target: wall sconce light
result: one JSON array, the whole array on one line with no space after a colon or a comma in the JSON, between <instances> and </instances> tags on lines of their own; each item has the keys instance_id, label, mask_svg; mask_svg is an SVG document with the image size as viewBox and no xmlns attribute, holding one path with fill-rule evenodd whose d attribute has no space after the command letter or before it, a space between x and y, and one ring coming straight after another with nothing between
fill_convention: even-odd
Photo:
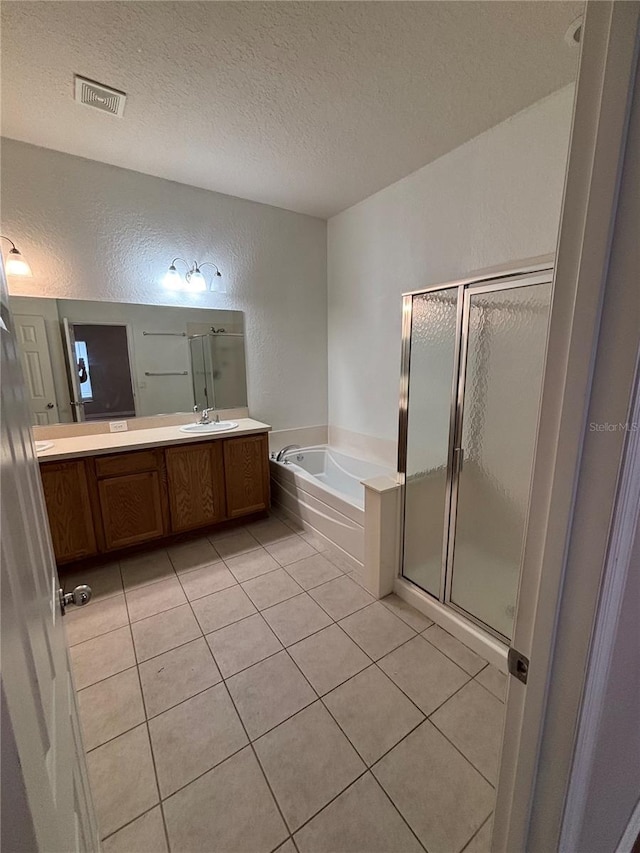
<instances>
[{"instance_id":1,"label":"wall sconce light","mask_svg":"<svg viewBox=\"0 0 640 853\"><path fill-rule=\"evenodd\" d=\"M167 290L183 290L191 292L202 292L207 290L220 293L226 292L225 288L221 281L222 275L217 265L211 262L202 262L194 261L191 266L186 260L179 258L174 258L164 277L163 283ZM211 280L208 285L201 268L209 266L213 267L215 271L212 276ZM175 266L178 261L185 265L186 271L183 277Z\"/></svg>"},{"instance_id":2,"label":"wall sconce light","mask_svg":"<svg viewBox=\"0 0 640 853\"><path fill-rule=\"evenodd\" d=\"M16 247L11 239L1 234L0 238L8 241L12 247L6 256L5 265L6 274L11 276L32 277L33 274L29 265L21 253Z\"/></svg>"}]
</instances>

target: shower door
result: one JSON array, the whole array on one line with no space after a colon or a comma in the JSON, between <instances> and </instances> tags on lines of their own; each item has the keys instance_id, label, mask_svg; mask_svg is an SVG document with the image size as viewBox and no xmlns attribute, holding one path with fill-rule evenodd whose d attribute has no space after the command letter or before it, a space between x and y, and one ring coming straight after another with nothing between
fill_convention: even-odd
<instances>
[{"instance_id":1,"label":"shower door","mask_svg":"<svg viewBox=\"0 0 640 853\"><path fill-rule=\"evenodd\" d=\"M454 464L454 477L448 557L446 600L505 639L511 639L521 564L535 447L551 290L551 282L524 286L492 285L467 290L464 297L463 327L466 331L460 373Z\"/></svg>"},{"instance_id":2,"label":"shower door","mask_svg":"<svg viewBox=\"0 0 640 853\"><path fill-rule=\"evenodd\" d=\"M404 474L404 522L402 576L505 641L511 637L521 563L535 446L551 292L551 271L439 287L404 297L403 384L401 399L399 470Z\"/></svg>"}]
</instances>

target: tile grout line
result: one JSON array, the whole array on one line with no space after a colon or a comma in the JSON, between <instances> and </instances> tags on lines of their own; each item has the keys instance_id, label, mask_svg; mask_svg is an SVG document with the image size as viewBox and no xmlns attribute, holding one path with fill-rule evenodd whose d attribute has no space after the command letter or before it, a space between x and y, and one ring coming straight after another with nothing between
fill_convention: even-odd
<instances>
[{"instance_id":1,"label":"tile grout line","mask_svg":"<svg viewBox=\"0 0 640 853\"><path fill-rule=\"evenodd\" d=\"M417 728L424 723L425 719L428 719L437 729L443 736L465 760L469 764L473 767L492 788L494 787L463 753L449 739L443 732L441 732L429 718L447 702L458 692L464 688L471 680L476 680L478 675L487 668L489 664L487 663L474 675L472 675L465 670L452 658L428 640L427 639L423 632L427 631L429 629L423 629L423 631L418 631L411 625L395 613L389 608L384 605L387 610L406 625L414 632L414 636L410 638L394 648L377 660L373 660L369 654L360 646L354 638L349 635L340 623L325 610L320 603L316 601L310 594L310 591L318 588L332 582L334 580L338 580L342 576L348 576L339 566L335 566L337 570L341 572L341 575L323 582L315 587L311 587L308 589L301 588L301 591L287 599L283 599L282 601L270 606L270 607L274 607L299 595L306 593L327 615L330 620L330 624L325 626L314 632L306 637L304 637L277 651L263 659L254 663L226 677L220 671L221 682L216 682L216 685L211 685L203 690L174 705L167 708L155 715L151 719L155 718L161 714L166 712L182 704L195 696L199 695L212 687L222 683L225 685L225 689L228 695L236 713L247 736L248 743L252 748L253 753L260 766L268 787L279 811L284 820L278 801L274 794L270 784L260 763L253 745L254 741L249 738L246 728L233 699L230 694L227 684L226 685L227 680L240 673L245 671L258 664L280 653L280 651L286 651L288 656L305 681L310 687L317 699L315 699L294 713L290 715L267 731L260 734L255 740L257 740L271 732L276 728L289 720L294 716L309 707L317 701L321 702L323 707L329 714L331 718L336 724L338 728L346 738L348 742L363 762L365 769L363 773L361 774L346 787L320 809L299 827L294 831L297 832L318 814L326 808L332 802L360 778L368 772L371 772L373 777L375 780L377 785L382 786L373 773L373 767L385 757L390 752L397 746ZM332 691L337 689L359 674L368 669L373 665L377 666L379 671L387 678L390 678L381 668L378 661L381 660L389 654L398 649L415 638L415 636L422 636L429 644L446 657L454 664L457 666L468 676L464 684L462 685L427 716L424 713L398 685L391 678L390 680L394 685L411 703L419 712L422 715L423 719L418 723L397 742L370 765L368 764L360 754L348 736L344 731L327 706L324 701L325 696L329 695ZM356 673L354 673L333 687L324 694L320 696L313 686L308 680L305 675L296 662L289 651L289 648L309 638L331 626L331 624L337 625L349 640L351 640L365 655L371 662L361 670ZM188 604L199 628L200 632L200 637L191 639L186 642L160 653L159 655L155 655L141 662L138 662L137 655L135 655L136 661L135 667L136 666L142 697L143 705L145 716L145 722L147 726L147 731L150 745L151 741L150 734L148 725L149 719L147 715L146 705L142 688L139 668L141 663L144 663L155 658L188 644L190 642L194 642L194 639L200 639L201 636L205 641L214 662L218 666L215 656L207 639L208 636L242 621L256 615L262 616L263 621L268 628L273 632L272 628L263 615L263 611L256 609L255 613L249 615L236 620L228 625L224 626L206 634L205 633L197 618L193 609L192 602L191 600L187 599L186 604ZM128 626L121 626L115 629L112 629L104 634L98 635L96 636L103 636L116 630L121 630L122 627L129 627L129 632L131 636L134 647L134 654L135 652L135 643L133 642L132 625L130 618L127 599L119 563L118 566L120 573L122 585L122 591L124 594L125 602L129 616L129 622ZM293 565L301 560L308 559L308 557L304 557L285 565L280 563L277 569L273 569L269 572L265 573L262 575L257 575L256 578L270 574L280 569L284 570L288 575L287 566ZM196 571L207 566L216 565L221 561L217 561L214 563L208 563L203 566L199 566L195 569L191 569L186 572L177 573L174 568L174 574L180 582L182 589L181 575L187 574L191 571ZM360 610L364 609L374 603L376 602L373 601L363 606L350 613L340 619L345 619L352 615ZM156 784L159 792L159 786L157 776L157 770L155 766L155 757L153 753L153 747L151 747L152 757L154 764L154 771L156 779ZM406 822L386 791L382 788L385 796L389 799L393 806L400 815L403 821ZM175 606L164 611L159 611L159 613L146 617L141 620L135 620L138 622L148 618L168 612L173 609L175 609ZM476 682L488 693L500 701L499 698L480 682ZM484 826L491 816L490 814L476 832L469 840L465 846L467 846L475 835ZM278 847L283 843L290 838L297 850L297 846L293 837L293 831L290 831L287 839L279 844ZM258 547L268 554L277 562L279 561L269 553L265 546L264 547L260 542ZM137 588L141 589L147 586L151 586L162 581L158 581L149 583ZM216 767L223 762L219 762L217 764L205 771L202 775L204 775ZM189 785L201 776L199 776L194 779L189 781L185 786L176 790L181 790ZM242 583L245 583L249 581L239 582L236 577L236 582L231 586L240 585L242 589ZM156 806L155 805L137 817L132 820L135 820L142 816ZM223 761L227 760L241 750L237 750L237 751L228 756ZM162 810L165 833L166 835L166 823L164 819L164 811ZM106 678L110 678L121 673L114 673ZM228 570L231 571L223 559L221 562L223 562ZM210 594L213 595L224 590L219 590ZM160 806L162 807L163 798L160 798ZM106 679L101 679L97 682L93 684L97 684ZM130 667L119 672L123 672L134 667ZM87 685L83 690L95 685ZM298 535L294 530L291 536ZM229 535L233 535L234 532L240 532L238 531L229 532ZM90 639L82 642L88 642L91 640L97 638L90 638ZM312 548L315 548L310 543L306 543ZM415 834L409 825L410 830L414 836ZM127 732L123 732L116 736L117 737ZM177 606L184 606L185 602ZM169 796L173 796L177 791L169 795ZM118 827L121 829L129 823L123 825L123 827ZM106 596L107 599L114 596ZM240 748L242 749L246 748L246 745ZM286 821L284 821L286 827L288 828ZM263 609L268 611L269 607ZM114 593L115 596L121 593ZM297 583L291 575L293 581ZM251 578L247 580L252 580L255 578ZM200 599L194 599L195 602ZM280 637L276 638L280 641ZM79 643L75 645L83 645ZM131 732L131 729L126 730ZM104 743L110 742L109 740ZM203 598L208 596L202 596ZM111 833L112 836L115 833ZM92 748L96 749L97 747Z\"/></svg>"},{"instance_id":2,"label":"tile grout line","mask_svg":"<svg viewBox=\"0 0 640 853\"><path fill-rule=\"evenodd\" d=\"M340 684L319 698L325 708L342 732L347 740L366 766L367 771L371 772L374 765L383 758L397 746L401 742L420 726L424 723L427 718L423 711L416 706L409 698L406 694L402 694L413 704L421 715L422 719L414 726L408 731L395 743L391 747L380 755L376 760L370 763L365 758L360 752L356 746L352 741L348 734L343 728L338 720L334 715L330 708L326 704L324 700L327 695L342 686L350 680L365 671L373 667L377 667L384 677L387 678L389 677L377 666L377 661L370 659L371 661L370 665L369 665ZM390 679L389 679L394 686L398 686ZM398 810L393 801L392 802L397 811ZM402 819L406 822L403 816L401 815ZM378 781L376 778L376 782Z\"/></svg>"},{"instance_id":3,"label":"tile grout line","mask_svg":"<svg viewBox=\"0 0 640 853\"><path fill-rule=\"evenodd\" d=\"M163 798L161 788L158 777L155 753L149 725L149 721L147 717L146 722L150 748L151 752L154 769L164 828L167 845L167 849L171 852L171 847L168 830L163 802L168 798ZM187 604L200 632L200 636L204 639L204 633L189 600L187 598ZM140 688L143 695L143 701L145 709L145 717L146 715L146 704L144 698L144 694L138 663L138 675L140 682ZM213 659L214 664L219 671L211 650L205 638L205 644ZM200 637L192 638L191 642L195 639L200 639ZM171 649L166 651L173 651Z\"/></svg>"},{"instance_id":4,"label":"tile grout line","mask_svg":"<svg viewBox=\"0 0 640 853\"><path fill-rule=\"evenodd\" d=\"M437 730L464 759L495 791L496 788L459 748L449 738L430 718L458 693L472 681L475 677L470 676L466 671L462 670L468 677L466 681L444 700L432 711L427 715L402 688L391 678L384 671L379 665L379 661L385 657L373 661L373 664L378 667L379 671L394 684L397 688L416 708L423 715L424 719L411 730L413 731L428 720ZM403 740L412 732L408 732L406 735L372 764L371 768L380 761L383 757ZM396 651L400 646L395 649L391 650L388 654ZM400 645L405 645L411 640L408 640Z\"/></svg>"},{"instance_id":5,"label":"tile grout line","mask_svg":"<svg viewBox=\"0 0 640 853\"><path fill-rule=\"evenodd\" d=\"M494 813L494 809L493 808L488 816L467 842L460 852L460 853L464 853L465 850L467 850L472 841L473 841L483 828L491 819Z\"/></svg>"},{"instance_id":6,"label":"tile grout line","mask_svg":"<svg viewBox=\"0 0 640 853\"><path fill-rule=\"evenodd\" d=\"M434 722L429 718L426 719L433 725L442 736L481 777L492 789L495 795L496 787L484 774L462 751L447 735L447 734L440 729L435 722Z\"/></svg>"},{"instance_id":7,"label":"tile grout line","mask_svg":"<svg viewBox=\"0 0 640 853\"><path fill-rule=\"evenodd\" d=\"M461 669L469 674L471 678L474 678L483 671L490 665L488 661L483 658L463 643L460 643L473 654L480 658L483 662L483 666L474 674L470 673L448 653L434 643L425 636L432 627L441 627L434 622L433 624L418 634L430 644L430 645L454 663ZM447 633L445 629L441 629ZM452 634L451 636L457 640Z\"/></svg>"},{"instance_id":8,"label":"tile grout line","mask_svg":"<svg viewBox=\"0 0 640 853\"><path fill-rule=\"evenodd\" d=\"M316 697L314 700L287 717L274 726L259 735L252 742L250 739L251 747L258 740L272 732L277 728L309 708L319 701L334 721L364 765L364 770L344 788L340 791L298 827L294 830L290 830L290 837L293 842L297 850L298 848L293 838L294 832L297 833L308 823L357 781L368 772L369 768L347 736L324 703L321 696L317 692L285 647L285 649L290 659L303 678L309 685ZM271 791L271 786L268 780L267 775L254 748L254 753L264 775ZM273 792L272 793L280 811L279 803ZM285 820L285 825L289 828L289 823Z\"/></svg>"},{"instance_id":9,"label":"tile grout line","mask_svg":"<svg viewBox=\"0 0 640 853\"><path fill-rule=\"evenodd\" d=\"M385 789L382 784L370 770L372 777L385 797L387 798L393 808L411 832L422 849L427 853L428 853L426 846L421 840L401 811L389 794Z\"/></svg>"},{"instance_id":10,"label":"tile grout line","mask_svg":"<svg viewBox=\"0 0 640 853\"><path fill-rule=\"evenodd\" d=\"M375 663L408 643L415 639L415 637L419 635L414 631L414 635L403 641L386 652L378 659L371 658L371 655L367 653L365 649L361 646L355 638L351 636L341 624L341 622L349 618L356 613L361 612L367 608L372 606L372 604L377 603L377 600L354 612L354 613L342 618L336 622L355 644ZM410 626L406 626L413 630Z\"/></svg>"},{"instance_id":11,"label":"tile grout line","mask_svg":"<svg viewBox=\"0 0 640 853\"><path fill-rule=\"evenodd\" d=\"M128 672L137 667L143 700L143 704L145 712L145 718L148 722L156 719L160 716L174 709L196 697L201 695L211 689L220 685L224 680L220 672L220 680L176 703L148 717L148 713L146 709L146 703L144 699L144 692L139 671L140 665L138 664L135 666L121 672ZM104 745L111 742L122 735L130 732L135 728L139 727L143 723L138 723L119 733L86 751L86 755L94 751ZM175 648L182 648L186 645L204 638L198 637L181 646ZM175 650L172 649L162 654L167 654ZM103 683L101 682L96 682L96 684ZM119 675L123 673L118 673L115 675ZM146 663L147 661L141 662Z\"/></svg>"},{"instance_id":12,"label":"tile grout line","mask_svg":"<svg viewBox=\"0 0 640 853\"><path fill-rule=\"evenodd\" d=\"M478 681L477 676L474 676L473 679L476 683L492 696L498 700L504 706L506 703L505 698L501 698L494 693L480 681ZM492 664L487 664L487 666L482 669L478 674L478 675L485 671Z\"/></svg>"},{"instance_id":13,"label":"tile grout line","mask_svg":"<svg viewBox=\"0 0 640 853\"><path fill-rule=\"evenodd\" d=\"M247 746L251 747L252 753L277 809L284 826L288 833L287 837L273 849L276 850L290 838L293 843L292 833L282 811L282 810L260 761L241 715L225 680L223 682L232 705L245 733L248 742ZM215 657L211 651L212 656L216 664Z\"/></svg>"},{"instance_id":14,"label":"tile grout line","mask_svg":"<svg viewBox=\"0 0 640 853\"><path fill-rule=\"evenodd\" d=\"M136 670L145 720L145 724L150 754L153 768L159 807L162 820L165 839L167 845L167 849L170 850L169 837L162 802L161 791L158 776L156 761L149 725L147 709L140 672L138 659L131 621L129 621L129 627L136 665ZM129 606L125 594L125 604L130 620ZM120 566L121 578L124 586L124 580Z\"/></svg>"},{"instance_id":15,"label":"tile grout line","mask_svg":"<svg viewBox=\"0 0 640 853\"><path fill-rule=\"evenodd\" d=\"M183 704L200 695L213 687L218 685L224 682L226 687L226 681L241 673L246 671L268 659L275 656L283 651L286 651L288 655L302 676L312 689L316 695L317 699L314 699L313 702L309 703L299 710L288 716L278 723L259 735L258 737L268 734L280 725L290 719L302 710L308 707L319 699L334 720L349 742L356 752L362 759L368 768L371 768L404 739L409 734L421 725L427 720L435 727L438 731L465 760L468 763L474 768L491 787L495 789L495 787L467 756L461 751L437 725L437 724L430 719L430 717L443 707L446 703L471 682L475 679L465 671L465 673L468 677L464 683L445 699L432 711L427 715L400 686L396 684L378 664L378 660L373 660L362 648L361 650L369 659L370 663L365 667L337 684L324 694L320 695L310 683L302 671L293 657L289 654L288 649L300 642L302 642L310 637L314 636L331 626L325 626L325 627L305 637L288 647L284 647L262 659L253 663L242 669L227 676L223 675L212 651L206 639L208 635L203 635L201 639L204 639L216 665L221 677L221 680L186 698L177 703L176 704L164 709L151 717L146 717L147 721L151 719L155 719L165 713L178 707ZM385 678L388 678L391 682L403 695L418 711L422 715L423 719L418 723L395 744L382 754L376 761L369 765L351 741L347 733L342 728L339 722L333 715L329 707L325 704L324 699L330 693L342 686L350 680L372 666L376 666L377 668ZM120 733L87 751L87 754L102 746L131 731L140 725L139 723ZM153 660L155 657L159 657L185 645L200 639L200 637L189 640L185 643L161 653L161 654L141 662L141 663L145 663L149 660ZM339 623L334 621L333 624L337 625L343 632L347 638L354 642L352 638L347 634ZM247 618L257 615L261 615L260 613L256 613L230 624L237 624ZM390 654L402 646L398 646L386 654ZM404 645L414 638L411 638L400 645ZM134 667L129 667L128 669L120 672L128 671ZM267 627L271 628L266 621L264 620ZM140 664L134 665L139 669ZM213 769L217 764L210 768L208 769ZM146 713L146 702L145 704L145 715ZM102 683L100 682L95 682L95 684ZM113 675L117 675L121 673L116 673ZM106 678L110 678L114 676L109 676ZM383 658L378 659L382 660Z\"/></svg>"},{"instance_id":16,"label":"tile grout line","mask_svg":"<svg viewBox=\"0 0 640 853\"><path fill-rule=\"evenodd\" d=\"M161 802L156 803L149 808L144 811L140 814L128 821L117 829L100 839L101 843L111 838L119 832L124 829L130 826L137 820L147 815L156 808L161 808ZM164 826L164 820L163 823Z\"/></svg>"},{"instance_id":17,"label":"tile grout line","mask_svg":"<svg viewBox=\"0 0 640 853\"><path fill-rule=\"evenodd\" d=\"M415 833L389 793L387 792L382 783L375 774L374 769L383 759L427 721L431 722L428 717L426 717L404 735L399 741L387 750L374 762L368 767L369 770L376 781L404 821L409 827L421 845L427 850L426 846L422 843ZM484 824L490 818L493 813L493 808L489 815L478 829L473 835L472 838L477 834ZM471 837L465 844L460 853L462 853L471 840ZM471 764L465 756L461 756L470 764ZM439 729L436 730L442 734ZM474 765L470 765L475 769ZM451 744L454 747L455 749L455 745ZM432 722L431 725L435 725ZM448 738L445 738L448 742Z\"/></svg>"},{"instance_id":18,"label":"tile grout line","mask_svg":"<svg viewBox=\"0 0 640 853\"><path fill-rule=\"evenodd\" d=\"M118 569L120 576L123 589L125 605L126 610L128 618L128 624L126 625L120 626L116 629L111 630L120 630L126 627L129 629L129 633L131 640L132 645L134 652L134 658L136 662L134 665L135 666L142 701L145 718L143 722L146 728L147 732L147 736L154 770L154 774L156 786L158 797L158 803L154 804L151 808L153 808L157 805L159 805L161 809L161 812L163 820L163 825L166 839L168 847L170 848L168 834L164 812L163 803L165 798L163 799L160 791L160 787L157 772L154 749L153 748L153 744L150 733L149 726L149 719L147 715L146 703L144 697L144 693L141 680L140 673L139 669L140 663L144 663L145 661L140 662L137 655L135 643L132 630L132 622L131 622L126 593L124 589L124 580L122 576L122 572L119 561L118 564ZM222 674L216 660L212 650L209 644L206 640L206 637L198 619L192 606L192 602L188 599L187 599L186 603L189 607L201 633L201 637L205 640L207 648L218 671L221 677L222 681L216 684L224 683L225 690L234 708L236 714L242 726L248 741L248 744L246 744L240 749L244 749L247 745L251 746L254 756L258 762L264 777L267 785L269 789L283 820L285 828L288 829L288 825L282 813L278 802L272 790L269 782L260 763L254 748L253 747L253 742L249 736L241 716L238 711L238 710L226 684L226 680ZM101 744L97 747L93 748L96 749L112 741L131 730L140 726L142 724L140 723L124 732L122 732L118 735L110 739L103 744ZM145 814L152 809L149 809L133 818L132 820L118 828L118 829L114 830L114 833L110 833L110 836L114 834L125 826L127 826L135 820L136 820L144 814ZM168 610L161 611L157 614L153 614L144 618L153 618L153 616L159 615L163 613L169 612L169 610L176 609L176 607L184 606L184 603L180 604L175 607L166 609ZM278 846L284 843L290 838L297 850L297 846L293 840L291 831L288 836L283 842L282 841ZM222 762L218 762L218 763L212 767L207 769L202 775L204 775L215 767ZM175 569L169 557L173 570L174 574L179 580L179 576ZM183 788L200 778L200 775L194 779L190 780ZM194 639L200 639L198 638L193 638L180 646L188 645L188 642L194 642ZM145 586L154 586L154 581L150 584L146 584L142 587L138 587L141 589ZM179 790L183 790L180 788L170 794L169 796L173 796ZM310 686L315 695L317 696L317 693L311 685ZM98 636L104 636L109 633L112 633L112 631L109 631L104 634ZM123 671L127 671L134 668L134 667L129 667ZM153 657L158 657L166 652L163 652L157 655ZM295 664L295 663L289 654L289 659ZM271 628L263 617L263 619L270 629L271 630ZM183 701L190 701L188 700L194 697L192 696ZM100 681L103 681L107 679L102 679L95 684L100 683ZM256 610L256 614L250 614L255 615L261 612ZM236 752L231 755L236 754L241 750L237 750ZM213 686L218 686L216 685L210 685L209 689ZM200 691L198 695L205 691ZM145 621L143 619L136 621ZM174 649L169 649L167 651L171 651ZM120 673L115 673L112 675L116 675ZM303 679L305 674L301 673L303 677ZM233 756L227 756L228 759ZM238 622L243 620L235 620ZM86 685L89 687L94 685ZM263 549L267 554L266 549ZM112 677L111 675L106 678ZM180 585L182 589L182 584L180 584ZM235 624L234 622L229 624ZM146 660L154 659L150 658ZM171 710L170 708L165 710ZM286 718L290 720L290 717ZM229 627L227 626L221 626L224 627ZM177 705L182 704L181 702ZM95 639L94 637L90 639ZM81 645L80 643L76 645ZM172 707L177 707L176 705ZM84 642L88 642L88 640ZM267 732L263 733L266 734ZM280 723L277 724L280 725Z\"/></svg>"},{"instance_id":19,"label":"tile grout line","mask_svg":"<svg viewBox=\"0 0 640 853\"><path fill-rule=\"evenodd\" d=\"M348 733L343 729L339 721L335 717L329 708L324 701L324 696L333 691L327 691L327 693L323 695L318 694L314 687L308 680L300 668L289 653L289 656L307 682L310 684L311 688L315 692L318 697L318 699L324 708L345 738L358 757L362 762L365 768L365 770L354 779L351 783L341 790L331 799L326 803L316 812L312 815L300 826L295 830L296 833L300 831L303 827L311 821L325 809L335 800L343 794L354 784L360 779L364 777L367 772L371 772L371 767L366 760L361 754L357 748L353 743L349 737ZM372 773L371 773L372 777L388 798L398 813L402 821L405 823L409 830L414 836L422 848L426 850L413 830L399 810L393 802L389 796L384 790L381 785ZM364 654L368 657L371 662L368 666L346 679L342 682L331 689L334 690L346 683L349 680L370 667L375 665L375 663L366 652L362 650ZM347 638L353 641L339 623L333 620L333 624L340 628ZM404 736L406 736L412 732L420 725L425 721L423 719ZM314 702L297 712L295 713L299 713L306 708L311 707L309 706L316 703ZM291 838L295 845L297 850L298 848L293 837L293 832ZM390 749L394 749L397 744L394 744ZM287 718L287 720L291 719L295 714ZM273 731L277 726L269 730ZM268 732L263 733L267 734ZM286 650L288 651L288 647ZM283 723L287 721L285 720ZM281 723L277 725L281 725ZM259 736L262 737L263 735Z\"/></svg>"},{"instance_id":20,"label":"tile grout line","mask_svg":"<svg viewBox=\"0 0 640 853\"><path fill-rule=\"evenodd\" d=\"M381 658L372 662L385 677L389 679L405 697L423 715L424 719L411 730L413 731L428 720L437 730L450 744L481 777L495 790L495 787L473 763L469 759L430 718L458 693L472 681L475 679L463 670L468 677L466 681L445 699L432 711L427 715L415 702L379 665ZM378 763L383 757L403 740L412 732L408 732L405 736L373 763L371 767ZM394 648L389 654L397 650ZM409 640L402 644L403 645L411 641Z\"/></svg>"},{"instance_id":21,"label":"tile grout line","mask_svg":"<svg viewBox=\"0 0 640 853\"><path fill-rule=\"evenodd\" d=\"M326 803L317 811L310 816L305 822L295 829L296 834L301 828L309 822L331 803L360 778L366 774L369 770L369 768L366 762L360 754L356 748L342 728L338 722L331 713L323 701L323 697L319 694L311 683L307 678L295 660L288 651L289 647L285 647L284 650L302 677L306 682L317 698L287 717L266 731L262 733L253 740L249 739L255 756L267 781L267 783L277 805L280 812L280 807L274 792L271 788L266 772L263 767L257 754L254 747L254 740L258 740L273 731L280 726L292 719L303 711L307 709L313 705L318 701L321 703L322 707L326 710L330 717L335 723L360 760L361 760L364 767L364 771L360 774L347 786L343 789L338 792L333 798ZM297 851L298 847L293 837L295 831L291 830L290 835L291 840L294 844ZM289 823L285 820L285 825L289 828ZM337 624L334 619L332 621L333 624ZM308 637L306 637L299 641L300 642ZM236 708L239 717L240 715ZM326 628L331 626L325 626ZM235 702L234 705L235 708Z\"/></svg>"}]
</instances>

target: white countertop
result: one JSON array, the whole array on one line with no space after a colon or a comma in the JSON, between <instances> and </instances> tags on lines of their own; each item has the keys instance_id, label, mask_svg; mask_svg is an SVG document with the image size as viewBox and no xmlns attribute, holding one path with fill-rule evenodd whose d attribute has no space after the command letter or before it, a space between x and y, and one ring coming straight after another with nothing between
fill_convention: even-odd
<instances>
[{"instance_id":1,"label":"white countertop","mask_svg":"<svg viewBox=\"0 0 640 853\"><path fill-rule=\"evenodd\" d=\"M225 432L202 434L188 434L180 431L180 426L170 426L113 433L96 434L52 439L55 446L37 453L38 461L52 461L117 452L195 442L211 441L251 434L256 434L271 431L270 426L250 418L235 419L239 427Z\"/></svg>"}]
</instances>

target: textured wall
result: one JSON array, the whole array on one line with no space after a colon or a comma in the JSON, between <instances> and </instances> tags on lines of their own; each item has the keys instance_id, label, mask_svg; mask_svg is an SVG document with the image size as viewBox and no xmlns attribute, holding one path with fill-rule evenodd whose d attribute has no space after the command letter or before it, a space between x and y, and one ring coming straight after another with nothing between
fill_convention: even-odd
<instances>
[{"instance_id":1,"label":"textured wall","mask_svg":"<svg viewBox=\"0 0 640 853\"><path fill-rule=\"evenodd\" d=\"M329 426L388 441L388 462L392 462L397 434L401 328L401 293L465 276L474 270L555 251L572 109L573 86L568 86L364 201L329 220L328 243L329 335Z\"/></svg>"},{"instance_id":2,"label":"textured wall","mask_svg":"<svg viewBox=\"0 0 640 853\"><path fill-rule=\"evenodd\" d=\"M252 415L280 429L326 424L327 364L326 221L179 184L13 141L2 139L2 233L10 235L29 259L35 278L9 281L11 294L243 310L245 316L249 407ZM161 280L171 259L176 256L215 261L222 270L229 293L222 295L208 293L173 296L163 290Z\"/></svg>"}]
</instances>

